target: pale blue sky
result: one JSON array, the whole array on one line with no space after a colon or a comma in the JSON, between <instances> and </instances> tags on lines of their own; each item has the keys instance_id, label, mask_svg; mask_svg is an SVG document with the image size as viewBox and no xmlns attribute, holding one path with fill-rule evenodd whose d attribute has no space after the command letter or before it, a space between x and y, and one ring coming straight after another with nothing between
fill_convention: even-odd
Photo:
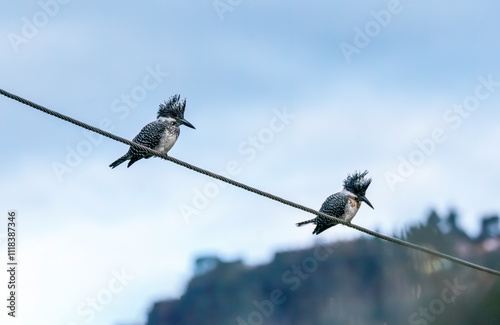
<instances>
[{"instance_id":1,"label":"pale blue sky","mask_svg":"<svg viewBox=\"0 0 500 325\"><path fill-rule=\"evenodd\" d=\"M363 206L353 222L390 235L423 218L432 207L445 214L451 206L458 209L461 224L472 235L477 234L479 216L498 212L500 87L498 3L492 0L473 3L466 1L374 1L342 2L314 1L242 1L235 7L218 15L213 2L153 1L139 3L74 1L64 3L45 1L4 2L0 15L0 88L96 126L106 120L117 135L132 139L143 126L155 118L158 104L177 92L187 99L186 117L197 129L184 128L170 155L215 172L224 171L231 160L239 164L234 179L317 209L327 196L341 189L342 179L355 169L368 169L374 181L366 193L376 210ZM91 143L81 129L3 97L0 101L3 158L0 163L0 214L16 208L19 214L20 323L31 324L41 318L52 324L84 324L91 318L96 325L142 322L154 300L179 296L191 274L194 257L208 252L229 259L241 258L252 265L270 260L274 251L309 246L316 242L355 238L361 235L346 227L336 227L317 237L311 235L313 227L296 228L294 224L312 216L229 186L220 189L208 178L159 159L142 160L127 170L124 165L112 170L107 166L127 150L123 144L93 136ZM107 291L117 272L126 272L134 278L97 311L87 301ZM400 159L417 161L413 172L391 188L386 173L398 173ZM340 44L355 45L360 30L370 34L368 44L346 59ZM180 211L194 202L204 205L194 216L184 217ZM447 140L428 144L423 155L415 141L429 143L434 131ZM451 112L456 104L476 105L474 112ZM195 194L216 188L216 196L203 202ZM71 150L84 153L80 160L66 161ZM285 123L276 119L276 111L293 115ZM53 167L65 164L70 172L56 174ZM261 137L255 150L248 137Z\"/></svg>"}]
</instances>

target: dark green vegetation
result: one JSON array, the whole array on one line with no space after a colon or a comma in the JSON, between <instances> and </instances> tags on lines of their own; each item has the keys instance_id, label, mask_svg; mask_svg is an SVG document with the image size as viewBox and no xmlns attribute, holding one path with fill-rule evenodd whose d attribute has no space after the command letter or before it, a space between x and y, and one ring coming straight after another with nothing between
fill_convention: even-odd
<instances>
[{"instance_id":1,"label":"dark green vegetation","mask_svg":"<svg viewBox=\"0 0 500 325\"><path fill-rule=\"evenodd\" d=\"M215 257L202 257L196 260L195 273L181 299L156 302L150 311L147 325L188 324L308 324L396 324L424 325L429 324L500 324L500 278L380 240L363 237L354 241L336 243L303 250L277 253L270 264L252 267L246 266L240 261L226 263ZM432 211L425 224L410 227L401 237L408 241L450 254L493 269L500 269L500 233L498 216L482 218L482 232L475 238L471 238L457 226L457 217L454 211L442 219Z\"/></svg>"}]
</instances>

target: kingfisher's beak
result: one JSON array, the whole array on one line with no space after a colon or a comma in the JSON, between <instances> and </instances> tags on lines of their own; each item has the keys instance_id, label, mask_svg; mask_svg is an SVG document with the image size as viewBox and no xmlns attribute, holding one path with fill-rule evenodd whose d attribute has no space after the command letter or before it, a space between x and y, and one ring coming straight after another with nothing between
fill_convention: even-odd
<instances>
[{"instance_id":1,"label":"kingfisher's beak","mask_svg":"<svg viewBox=\"0 0 500 325\"><path fill-rule=\"evenodd\" d=\"M195 129L195 128L191 123L186 120L182 118L180 118L176 120L181 124L183 124L187 126L188 127Z\"/></svg>"},{"instance_id":2,"label":"kingfisher's beak","mask_svg":"<svg viewBox=\"0 0 500 325\"><path fill-rule=\"evenodd\" d=\"M368 206L370 206L373 210L374 208L367 198L364 196L360 196L358 197L360 201L364 201Z\"/></svg>"}]
</instances>

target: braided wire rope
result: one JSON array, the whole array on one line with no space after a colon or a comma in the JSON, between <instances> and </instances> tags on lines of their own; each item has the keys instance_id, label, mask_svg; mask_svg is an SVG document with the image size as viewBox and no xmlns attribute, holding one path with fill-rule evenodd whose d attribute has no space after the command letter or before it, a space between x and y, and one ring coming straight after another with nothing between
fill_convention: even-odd
<instances>
[{"instance_id":1,"label":"braided wire rope","mask_svg":"<svg viewBox=\"0 0 500 325\"><path fill-rule=\"evenodd\" d=\"M68 116L49 109L4 90L0 88L0 94L14 100L53 116L78 126L141 150L153 155L172 162L183 167L210 177L227 183L245 190L281 203L315 215L320 215L374 237L406 247L439 257L464 266L494 275L500 276L500 271L481 266L465 260L409 242L382 234L337 218L315 210L300 204L284 199L280 197L236 181L221 175L212 172L167 155L113 134L90 125Z\"/></svg>"}]
</instances>

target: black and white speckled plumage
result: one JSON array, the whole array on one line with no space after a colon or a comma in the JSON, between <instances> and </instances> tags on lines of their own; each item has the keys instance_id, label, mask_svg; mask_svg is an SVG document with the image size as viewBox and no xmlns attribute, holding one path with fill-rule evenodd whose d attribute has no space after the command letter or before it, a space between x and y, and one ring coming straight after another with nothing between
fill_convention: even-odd
<instances>
[{"instance_id":1,"label":"black and white speckled plumage","mask_svg":"<svg viewBox=\"0 0 500 325\"><path fill-rule=\"evenodd\" d=\"M329 215L342 219L345 213L345 208L348 203L348 197L341 192L338 192L328 197L322 205L319 211ZM336 222L318 215L315 219L316 228L314 229L313 234L318 234L327 229L337 224Z\"/></svg>"},{"instance_id":2,"label":"black and white speckled plumage","mask_svg":"<svg viewBox=\"0 0 500 325\"><path fill-rule=\"evenodd\" d=\"M180 131L180 124L185 124L194 128L190 123L184 120L184 113L186 100L180 101L180 95L174 95L162 104L160 104L157 116L158 119L144 126L137 136L132 141L137 143L166 154L173 146L179 137ZM110 165L111 169L130 159L127 167L129 167L138 160L145 158L146 160L153 155L147 153L142 150L130 147L129 151L124 155Z\"/></svg>"},{"instance_id":3,"label":"black and white speckled plumage","mask_svg":"<svg viewBox=\"0 0 500 325\"><path fill-rule=\"evenodd\" d=\"M175 143L180 133L179 126L175 125L174 119L163 118L146 125L132 141L161 152L167 153ZM127 166L128 168L134 163L142 158L147 159L151 157L152 155L131 146L129 150L126 154L110 165L111 168L114 168L125 161L130 160ZM166 137L171 139L161 140ZM161 145L163 141L165 145ZM168 133L171 136L167 136Z\"/></svg>"},{"instance_id":4,"label":"black and white speckled plumage","mask_svg":"<svg viewBox=\"0 0 500 325\"><path fill-rule=\"evenodd\" d=\"M348 175L343 184L344 189L328 197L322 205L319 211L332 216L343 220L350 221L356 214L366 193L366 191L371 182L371 178L365 178L368 172L366 171L362 173L356 171L353 175ZM302 226L306 224L313 223L317 225L312 233L317 235L329 228L338 224L338 223L331 219L318 215L317 217L303 222L297 223L297 226Z\"/></svg>"}]
</instances>

